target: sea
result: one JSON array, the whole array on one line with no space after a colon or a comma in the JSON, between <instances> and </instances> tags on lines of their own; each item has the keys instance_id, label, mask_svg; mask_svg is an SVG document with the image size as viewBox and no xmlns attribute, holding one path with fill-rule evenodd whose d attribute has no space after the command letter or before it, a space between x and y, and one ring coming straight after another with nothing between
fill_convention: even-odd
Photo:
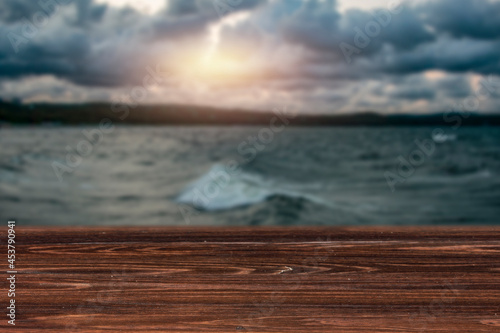
<instances>
[{"instance_id":1,"label":"sea","mask_svg":"<svg viewBox=\"0 0 500 333\"><path fill-rule=\"evenodd\" d=\"M99 126L49 126L3 126L0 130L0 221L17 220L17 225L40 226L351 226L364 225L500 225L500 127L308 127L268 128L260 126L118 126L103 128Z\"/></svg>"}]
</instances>

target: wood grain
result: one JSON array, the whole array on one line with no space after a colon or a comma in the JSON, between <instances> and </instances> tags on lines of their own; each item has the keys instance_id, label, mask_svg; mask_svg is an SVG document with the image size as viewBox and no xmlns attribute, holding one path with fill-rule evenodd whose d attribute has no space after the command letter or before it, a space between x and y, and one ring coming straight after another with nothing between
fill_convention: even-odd
<instances>
[{"instance_id":1,"label":"wood grain","mask_svg":"<svg viewBox=\"0 0 500 333\"><path fill-rule=\"evenodd\" d=\"M5 315L0 325L0 332L316 332L500 332L500 228L282 228L28 228L16 227L17 271L16 301L17 307L16 328L9 326ZM0 234L5 253L6 227ZM2 295L2 305L8 302L5 290Z\"/></svg>"}]
</instances>

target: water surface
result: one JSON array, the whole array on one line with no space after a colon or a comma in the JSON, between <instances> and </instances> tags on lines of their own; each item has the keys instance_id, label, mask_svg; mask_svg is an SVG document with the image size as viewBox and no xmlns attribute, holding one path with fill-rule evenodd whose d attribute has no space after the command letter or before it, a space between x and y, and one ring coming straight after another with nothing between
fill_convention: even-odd
<instances>
[{"instance_id":1,"label":"water surface","mask_svg":"<svg viewBox=\"0 0 500 333\"><path fill-rule=\"evenodd\" d=\"M0 129L0 219L14 218L22 225L247 225L374 225L381 224L404 225L499 224L500 209L500 128L474 128L446 129L442 135L436 135L435 128L287 128L268 142L257 141L258 145L255 149L248 137L258 136L261 127L117 127L92 146L92 150L78 166L63 174L62 181L56 176L53 165L68 165L66 159L68 151L73 153L79 143L87 140L82 131L91 131L97 127L24 127ZM434 149L423 155L416 141L431 143ZM419 166L398 170L402 158ZM391 188L387 181L387 175L401 177ZM228 172L228 168L236 162L241 166L233 172Z\"/></svg>"}]
</instances>

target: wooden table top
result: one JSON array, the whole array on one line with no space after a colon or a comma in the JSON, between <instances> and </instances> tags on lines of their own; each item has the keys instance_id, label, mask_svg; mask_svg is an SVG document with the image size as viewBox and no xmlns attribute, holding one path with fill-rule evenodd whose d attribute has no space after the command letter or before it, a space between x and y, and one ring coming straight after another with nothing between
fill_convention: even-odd
<instances>
[{"instance_id":1,"label":"wooden table top","mask_svg":"<svg viewBox=\"0 0 500 333\"><path fill-rule=\"evenodd\" d=\"M259 228L38 228L16 227L16 327L8 326L5 307L0 332L305 332L500 332L500 228L489 227L477 228ZM3 245L8 235L3 227L0 238ZM2 304L7 305L5 289Z\"/></svg>"}]
</instances>

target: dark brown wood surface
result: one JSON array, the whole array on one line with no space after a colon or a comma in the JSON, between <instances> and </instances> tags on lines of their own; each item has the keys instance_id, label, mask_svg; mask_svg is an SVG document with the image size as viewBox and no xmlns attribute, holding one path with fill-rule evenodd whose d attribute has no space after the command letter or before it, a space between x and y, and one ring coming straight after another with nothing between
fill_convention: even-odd
<instances>
[{"instance_id":1,"label":"dark brown wood surface","mask_svg":"<svg viewBox=\"0 0 500 333\"><path fill-rule=\"evenodd\" d=\"M314 332L500 332L500 228L290 228L284 229L214 228L28 228L16 227L17 270L16 293L17 315L15 328L8 325L5 313L0 328L2 332ZM0 237L5 250L6 230L1 230ZM8 302L5 287L2 297L3 309Z\"/></svg>"}]
</instances>

